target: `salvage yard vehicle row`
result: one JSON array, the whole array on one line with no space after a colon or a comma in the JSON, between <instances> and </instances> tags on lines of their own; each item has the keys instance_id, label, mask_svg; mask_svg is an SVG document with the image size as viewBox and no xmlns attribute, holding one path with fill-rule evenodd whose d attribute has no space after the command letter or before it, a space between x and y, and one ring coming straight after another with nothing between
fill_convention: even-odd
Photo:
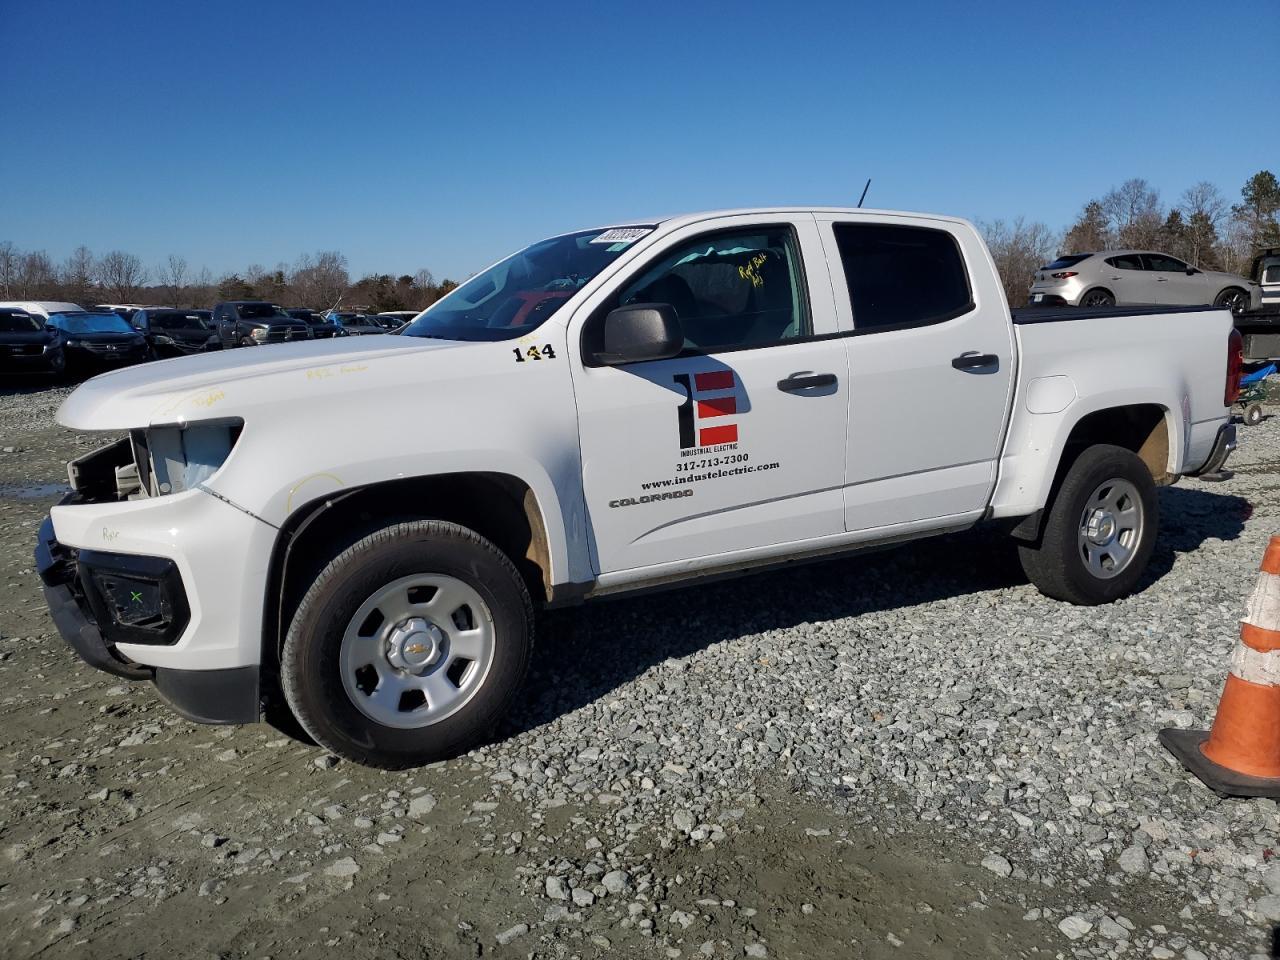
<instances>
[{"instance_id":1,"label":"salvage yard vehicle row","mask_svg":"<svg viewBox=\"0 0 1280 960\"><path fill-rule=\"evenodd\" d=\"M949 217L847 209L766 209L709 213L581 231L539 242L483 271L428 309L398 336L315 341L190 357L90 380L59 411L67 427L130 434L71 465L72 493L43 527L36 557L59 630L89 663L125 676L151 680L181 713L211 723L296 718L320 744L358 761L396 768L454 754L482 739L512 699L534 654L535 609L996 523L1014 537L1028 575L1045 594L1075 603L1103 603L1131 592L1147 565L1158 525L1155 485L1218 472L1235 444L1229 409L1238 376L1239 346L1228 309L1009 311L990 253L969 223ZM370 409L413 411L410 417L369 419Z\"/></svg>"}]
</instances>

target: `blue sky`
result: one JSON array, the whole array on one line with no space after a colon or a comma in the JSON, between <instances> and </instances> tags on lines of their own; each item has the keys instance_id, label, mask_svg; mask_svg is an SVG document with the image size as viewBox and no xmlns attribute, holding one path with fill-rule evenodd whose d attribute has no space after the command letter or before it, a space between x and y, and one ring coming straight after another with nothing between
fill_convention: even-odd
<instances>
[{"instance_id":1,"label":"blue sky","mask_svg":"<svg viewBox=\"0 0 1280 960\"><path fill-rule=\"evenodd\" d=\"M1217 2L1112 3L896 2L393 3L365 2L77 2L0 0L0 26L9 52L0 102L0 238L62 258L76 245L133 251L150 266L174 252L215 272L293 260L300 252L339 248L354 272L430 270L457 279L537 237L582 226L723 206L855 203L866 177L874 178L867 206L924 210L988 219L1023 215L1062 228L1086 200L1131 176L1147 177L1169 202L1195 181L1210 179L1234 202L1246 177L1266 167L1280 173L1280 132L1263 111L1262 71L1280 49L1269 0Z\"/></svg>"}]
</instances>

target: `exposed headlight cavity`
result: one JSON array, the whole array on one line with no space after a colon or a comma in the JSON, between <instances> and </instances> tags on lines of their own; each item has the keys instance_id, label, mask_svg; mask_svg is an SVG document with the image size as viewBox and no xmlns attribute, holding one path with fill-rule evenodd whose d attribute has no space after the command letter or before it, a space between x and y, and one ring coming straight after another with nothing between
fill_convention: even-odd
<instances>
[{"instance_id":1,"label":"exposed headlight cavity","mask_svg":"<svg viewBox=\"0 0 1280 960\"><path fill-rule=\"evenodd\" d=\"M148 455L149 476L140 479L152 497L189 490L211 477L226 460L239 433L239 422L220 422L153 428L146 431L145 444ZM143 473L143 465L139 457L139 473Z\"/></svg>"}]
</instances>

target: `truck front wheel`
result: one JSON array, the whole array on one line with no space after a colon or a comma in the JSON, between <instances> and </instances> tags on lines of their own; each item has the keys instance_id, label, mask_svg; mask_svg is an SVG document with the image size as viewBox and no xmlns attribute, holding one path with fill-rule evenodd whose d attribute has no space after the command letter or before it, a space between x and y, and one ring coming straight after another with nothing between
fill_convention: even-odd
<instances>
[{"instance_id":1,"label":"truck front wheel","mask_svg":"<svg viewBox=\"0 0 1280 960\"><path fill-rule=\"evenodd\" d=\"M318 743L341 756L366 765L397 770L459 755L485 738L509 706L525 677L533 643L533 611L528 591L511 561L493 544L467 528L438 520L396 523L367 536L334 558L323 570L298 607L282 650L281 675L287 704L303 728Z\"/></svg>"},{"instance_id":2,"label":"truck front wheel","mask_svg":"<svg viewBox=\"0 0 1280 960\"><path fill-rule=\"evenodd\" d=\"M1158 503L1154 481L1147 466L1131 451L1115 445L1095 445L1083 451L1070 466L1051 504L1038 544L1019 544L1021 564L1030 581L1046 596L1085 606L1107 603L1132 593L1148 564L1158 529Z\"/></svg>"}]
</instances>

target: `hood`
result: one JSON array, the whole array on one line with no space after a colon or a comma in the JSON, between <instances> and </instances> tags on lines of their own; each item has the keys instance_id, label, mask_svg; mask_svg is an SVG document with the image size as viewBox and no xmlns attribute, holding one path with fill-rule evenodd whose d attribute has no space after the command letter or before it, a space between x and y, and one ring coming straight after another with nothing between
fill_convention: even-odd
<instances>
[{"instance_id":1,"label":"hood","mask_svg":"<svg viewBox=\"0 0 1280 960\"><path fill-rule=\"evenodd\" d=\"M290 402L310 402L349 377L370 377L425 374L418 365L400 375L399 367L424 355L471 345L462 342L399 337L323 339L222 350L154 362L105 373L83 383L59 408L57 419L63 425L78 430L127 430L151 425L225 417L247 417L252 411L276 411Z\"/></svg>"}]
</instances>

